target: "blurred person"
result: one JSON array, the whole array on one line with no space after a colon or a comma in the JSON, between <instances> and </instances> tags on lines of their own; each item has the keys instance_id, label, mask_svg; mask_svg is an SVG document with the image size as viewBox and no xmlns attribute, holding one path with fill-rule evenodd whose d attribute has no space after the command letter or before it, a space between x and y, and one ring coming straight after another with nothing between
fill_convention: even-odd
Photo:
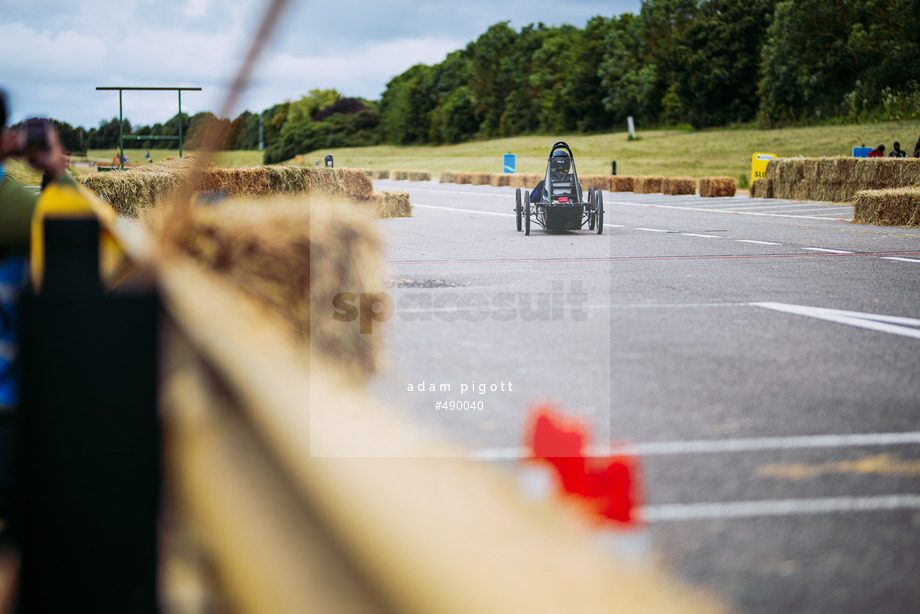
<instances>
[{"instance_id":1,"label":"blurred person","mask_svg":"<svg viewBox=\"0 0 920 614\"><path fill-rule=\"evenodd\" d=\"M889 153L889 157L895 157L902 158L906 157L907 153L903 150L900 149L900 143L896 140L893 145L893 150Z\"/></svg>"},{"instance_id":2,"label":"blurred person","mask_svg":"<svg viewBox=\"0 0 920 614\"><path fill-rule=\"evenodd\" d=\"M884 144L880 144L874 150L869 153L867 157L871 158L878 157L884 157L885 148Z\"/></svg>"},{"instance_id":3,"label":"blurred person","mask_svg":"<svg viewBox=\"0 0 920 614\"><path fill-rule=\"evenodd\" d=\"M30 245L32 216L38 200L37 193L18 183L5 172L4 162L11 157L21 157L37 170L44 171L43 186L53 181L73 182L66 174L67 159L59 137L51 122L40 120L29 120L21 129L7 129L8 110L6 94L0 89L0 523L4 523L0 535L0 548L5 540L14 503L15 486L14 482L17 433L18 380L15 373L18 349L18 301L20 292L28 284L28 260Z\"/></svg>"},{"instance_id":4,"label":"blurred person","mask_svg":"<svg viewBox=\"0 0 920 614\"><path fill-rule=\"evenodd\" d=\"M917 158L920 157L920 138L918 138L917 143L916 143L914 148L913 157Z\"/></svg>"}]
</instances>

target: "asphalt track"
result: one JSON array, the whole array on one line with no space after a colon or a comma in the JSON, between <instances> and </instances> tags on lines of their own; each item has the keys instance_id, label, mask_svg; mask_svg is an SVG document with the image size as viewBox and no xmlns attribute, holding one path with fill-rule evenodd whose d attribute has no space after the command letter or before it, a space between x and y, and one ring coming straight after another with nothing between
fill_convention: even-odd
<instances>
[{"instance_id":1,"label":"asphalt track","mask_svg":"<svg viewBox=\"0 0 920 614\"><path fill-rule=\"evenodd\" d=\"M643 512L654 555L677 574L723 595L741 612L920 612L920 366L920 230L854 225L850 207L814 202L605 193L605 233L533 231L530 237L514 230L514 189L446 184L375 181L375 188L410 191L414 218L383 220L393 314L374 331L386 340L389 362L374 390L415 421L465 444L471 456L509 469L521 455L526 418L535 404L548 401L591 425L596 453L624 444L642 462Z\"/></svg>"}]
</instances>

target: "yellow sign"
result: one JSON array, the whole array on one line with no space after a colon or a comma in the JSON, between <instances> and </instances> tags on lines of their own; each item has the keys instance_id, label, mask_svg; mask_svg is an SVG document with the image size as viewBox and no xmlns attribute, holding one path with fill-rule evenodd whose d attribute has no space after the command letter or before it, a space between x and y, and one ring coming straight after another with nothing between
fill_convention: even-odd
<instances>
[{"instance_id":1,"label":"yellow sign","mask_svg":"<svg viewBox=\"0 0 920 614\"><path fill-rule=\"evenodd\" d=\"M764 178L766 174L766 168L769 161L776 158L775 154L765 153L754 153L752 157L751 180L752 182L759 178Z\"/></svg>"}]
</instances>

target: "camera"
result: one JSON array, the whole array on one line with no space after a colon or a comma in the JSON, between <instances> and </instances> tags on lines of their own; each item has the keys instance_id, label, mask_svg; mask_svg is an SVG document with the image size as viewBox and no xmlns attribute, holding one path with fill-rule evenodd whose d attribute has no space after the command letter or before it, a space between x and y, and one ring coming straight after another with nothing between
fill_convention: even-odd
<instances>
[{"instance_id":1,"label":"camera","mask_svg":"<svg viewBox=\"0 0 920 614\"><path fill-rule=\"evenodd\" d=\"M49 151L51 147L49 139L49 135L51 131L51 123L48 119L34 118L26 120L23 127L20 131L20 138L18 150L15 153L26 157L31 160L39 153Z\"/></svg>"}]
</instances>

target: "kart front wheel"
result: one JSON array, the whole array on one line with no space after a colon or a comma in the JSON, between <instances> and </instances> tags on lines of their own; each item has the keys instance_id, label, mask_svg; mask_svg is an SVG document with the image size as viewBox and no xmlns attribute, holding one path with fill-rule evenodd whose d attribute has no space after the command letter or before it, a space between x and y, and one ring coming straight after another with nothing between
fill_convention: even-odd
<instances>
[{"instance_id":1,"label":"kart front wheel","mask_svg":"<svg viewBox=\"0 0 920 614\"><path fill-rule=\"evenodd\" d=\"M596 220L597 234L602 234L603 230L604 209L603 204L603 200L602 193L598 191L596 194Z\"/></svg>"},{"instance_id":2,"label":"kart front wheel","mask_svg":"<svg viewBox=\"0 0 920 614\"><path fill-rule=\"evenodd\" d=\"M521 192L521 188L516 188L516 205L515 209L516 217L516 227L517 231L522 231L522 213Z\"/></svg>"},{"instance_id":3,"label":"kart front wheel","mask_svg":"<svg viewBox=\"0 0 920 614\"><path fill-rule=\"evenodd\" d=\"M523 201L523 205L525 217L524 218L524 231L526 236L529 236L530 232L531 220L531 206L530 202L529 193L525 191Z\"/></svg>"}]
</instances>

